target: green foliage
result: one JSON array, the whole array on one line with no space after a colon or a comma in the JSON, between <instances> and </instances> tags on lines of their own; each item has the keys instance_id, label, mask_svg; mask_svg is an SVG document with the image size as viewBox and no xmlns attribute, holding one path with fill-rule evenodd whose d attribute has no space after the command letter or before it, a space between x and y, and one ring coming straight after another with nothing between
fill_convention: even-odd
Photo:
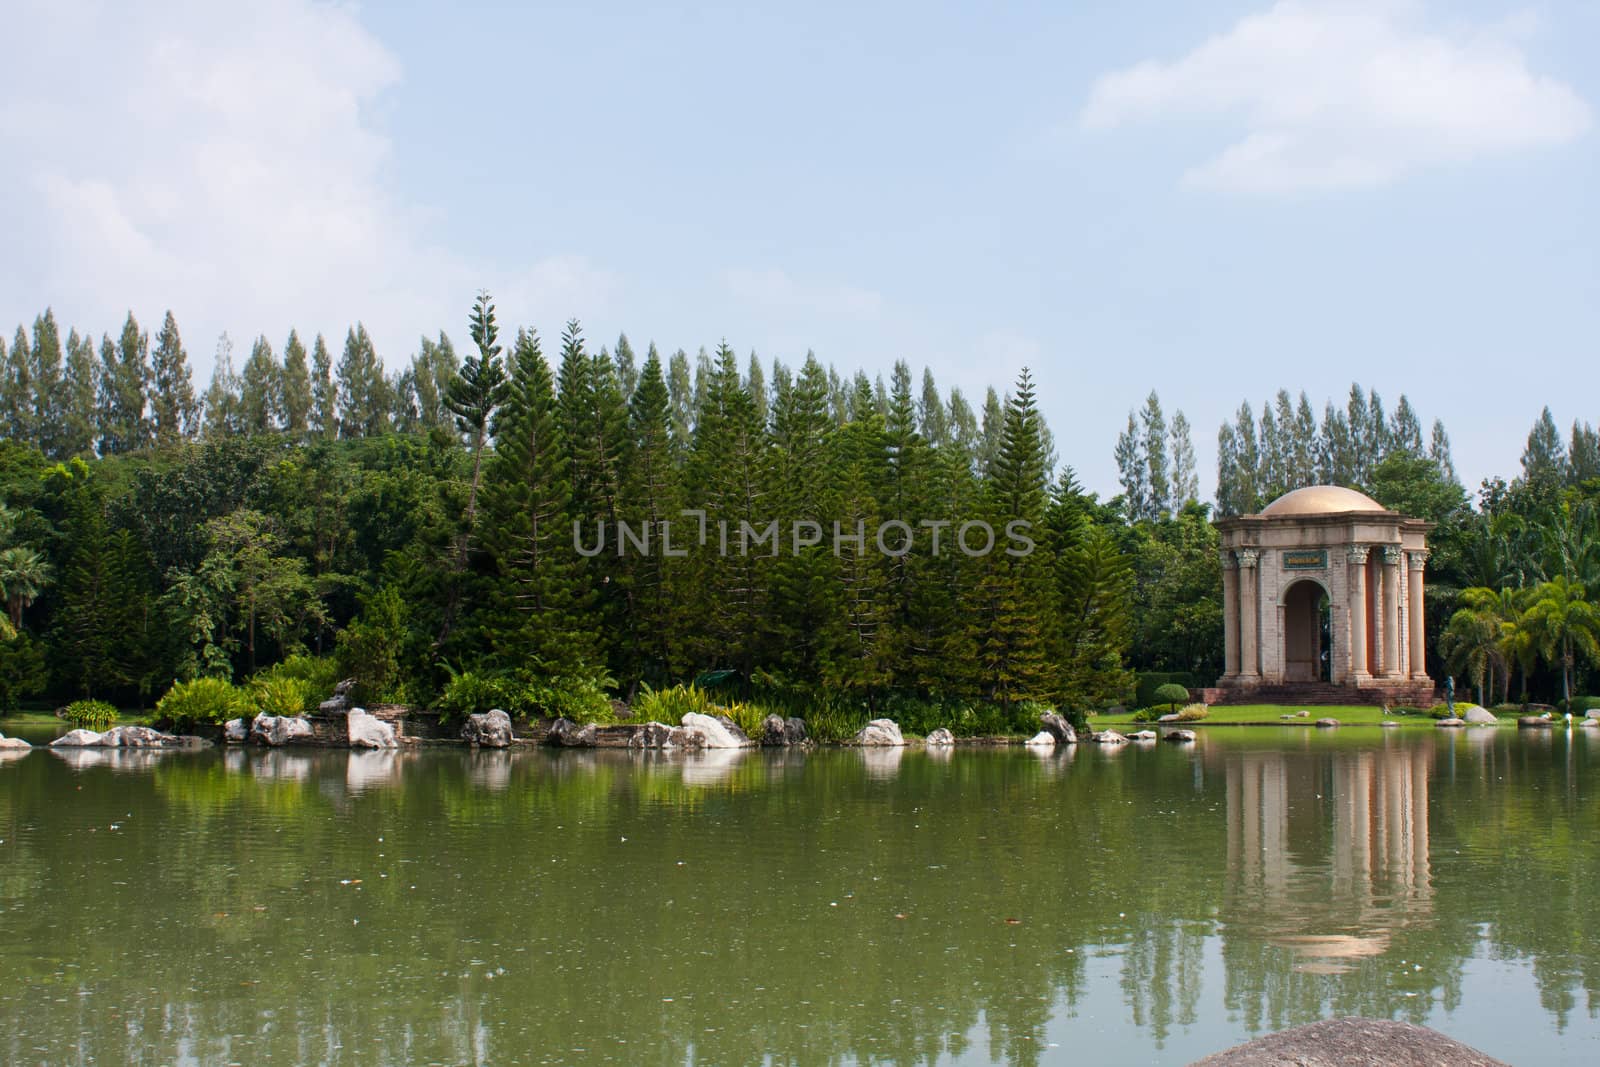
<instances>
[{"instance_id":1,"label":"green foliage","mask_svg":"<svg viewBox=\"0 0 1600 1067\"><path fill-rule=\"evenodd\" d=\"M675 725L681 722L683 715L690 713L715 714L714 705L704 690L692 684L686 685L679 684L666 689L656 690L647 685L642 686L631 707L633 718L642 721L654 721Z\"/></svg>"},{"instance_id":2,"label":"green foliage","mask_svg":"<svg viewBox=\"0 0 1600 1067\"><path fill-rule=\"evenodd\" d=\"M109 703L97 700L80 700L67 705L63 712L63 717L75 727L99 732L108 729L118 718L117 708Z\"/></svg>"},{"instance_id":3,"label":"green foliage","mask_svg":"<svg viewBox=\"0 0 1600 1067\"><path fill-rule=\"evenodd\" d=\"M320 699L318 692L309 680L285 676L271 677L258 677L252 680L249 690L249 696L255 711L274 716L298 716L315 709Z\"/></svg>"},{"instance_id":4,"label":"green foliage","mask_svg":"<svg viewBox=\"0 0 1600 1067\"><path fill-rule=\"evenodd\" d=\"M483 713L498 707L508 711L515 702L515 686L508 677L469 670L451 674L448 683L434 703L434 709L440 712L445 721L460 721L473 714Z\"/></svg>"},{"instance_id":5,"label":"green foliage","mask_svg":"<svg viewBox=\"0 0 1600 1067\"><path fill-rule=\"evenodd\" d=\"M1154 701L1159 704L1164 704L1168 706L1169 712L1175 710L1177 704L1186 704L1189 699L1189 692L1184 686L1169 682L1158 686L1153 694Z\"/></svg>"},{"instance_id":6,"label":"green foliage","mask_svg":"<svg viewBox=\"0 0 1600 1067\"><path fill-rule=\"evenodd\" d=\"M1209 717L1209 708L1203 704L1191 704L1182 709L1178 714L1178 721L1185 722L1202 721Z\"/></svg>"},{"instance_id":7,"label":"green foliage","mask_svg":"<svg viewBox=\"0 0 1600 1067\"><path fill-rule=\"evenodd\" d=\"M157 702L155 711L158 718L186 724L217 724L234 718L251 716L255 708L250 693L234 686L222 679L203 677L184 682L177 682Z\"/></svg>"},{"instance_id":8,"label":"green foliage","mask_svg":"<svg viewBox=\"0 0 1600 1067\"><path fill-rule=\"evenodd\" d=\"M316 703L331 695L340 678L338 662L333 658L315 656L303 653L296 653L275 664L256 673L252 678L252 683L263 681L290 680L304 683Z\"/></svg>"},{"instance_id":9,"label":"green foliage","mask_svg":"<svg viewBox=\"0 0 1600 1067\"><path fill-rule=\"evenodd\" d=\"M1163 686L1170 684L1180 686L1186 689L1198 688L1201 684L1196 676L1187 672L1139 672L1136 691L1133 702L1138 707L1148 707L1165 702L1157 698L1156 693ZM1187 701L1187 694L1181 700Z\"/></svg>"}]
</instances>

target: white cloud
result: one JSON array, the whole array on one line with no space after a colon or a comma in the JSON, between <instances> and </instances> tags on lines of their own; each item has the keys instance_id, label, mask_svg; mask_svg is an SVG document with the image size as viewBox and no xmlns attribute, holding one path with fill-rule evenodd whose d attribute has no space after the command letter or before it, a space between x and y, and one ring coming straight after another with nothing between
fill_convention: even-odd
<instances>
[{"instance_id":1,"label":"white cloud","mask_svg":"<svg viewBox=\"0 0 1600 1067\"><path fill-rule=\"evenodd\" d=\"M1200 187L1246 193L1277 193L1381 186L1422 168L1562 144L1581 136L1591 124L1590 108L1569 86L1531 72L1518 41L1532 29L1526 18L1450 31L1422 28L1419 4L1393 0L1281 0L1266 11L1246 17L1175 62L1148 60L1098 78L1079 117L1082 128L1108 130L1138 121L1231 118L1244 122L1243 136L1185 174L1184 182Z\"/></svg>"},{"instance_id":2,"label":"white cloud","mask_svg":"<svg viewBox=\"0 0 1600 1067\"><path fill-rule=\"evenodd\" d=\"M770 313L833 317L874 318L882 312L883 300L878 292L849 286L799 281L781 269L735 269L725 275L727 287L735 298Z\"/></svg>"},{"instance_id":3,"label":"white cloud","mask_svg":"<svg viewBox=\"0 0 1600 1067\"><path fill-rule=\"evenodd\" d=\"M135 5L60 0L8 6L0 18L0 37L30 44L7 54L9 91L0 106L0 133L10 145L25 145L0 172L0 229L19 233L22 250L0 258L0 317L28 318L49 302L68 323L114 333L129 307L152 329L166 308L174 309L196 368L206 373L216 334L226 328L239 343L261 331L278 344L291 325L337 340L355 319L367 321L390 368L404 361L420 333L461 326L476 290L501 276L517 301L545 310L592 312L607 299L615 280L578 258L554 256L510 269L468 260L431 243L420 211L394 190L390 141L375 113L402 73L398 59L361 24L353 7L306 0L276 0L246 5L166 1Z\"/></svg>"}]
</instances>

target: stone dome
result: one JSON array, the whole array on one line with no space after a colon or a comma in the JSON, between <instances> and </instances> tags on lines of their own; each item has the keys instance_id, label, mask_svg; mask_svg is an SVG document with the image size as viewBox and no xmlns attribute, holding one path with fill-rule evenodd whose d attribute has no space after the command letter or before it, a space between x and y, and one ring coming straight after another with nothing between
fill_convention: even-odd
<instances>
[{"instance_id":1,"label":"stone dome","mask_svg":"<svg viewBox=\"0 0 1600 1067\"><path fill-rule=\"evenodd\" d=\"M1283 495L1264 508L1259 514L1266 517L1301 516L1358 512L1382 513L1388 510L1365 494L1345 487L1330 485L1317 485L1297 489Z\"/></svg>"}]
</instances>

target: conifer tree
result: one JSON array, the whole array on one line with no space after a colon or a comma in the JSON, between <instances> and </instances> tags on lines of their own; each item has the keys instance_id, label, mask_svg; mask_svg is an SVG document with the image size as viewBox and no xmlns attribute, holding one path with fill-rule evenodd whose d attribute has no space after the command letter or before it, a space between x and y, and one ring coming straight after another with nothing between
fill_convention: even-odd
<instances>
[{"instance_id":1,"label":"conifer tree","mask_svg":"<svg viewBox=\"0 0 1600 1067\"><path fill-rule=\"evenodd\" d=\"M626 666L631 676L642 677L658 685L670 678L681 663L676 651L675 601L669 565L677 561L666 556L666 524L676 519L679 508L672 441L670 396L659 354L651 345L629 404L625 465L626 477L619 517L644 544L642 551L630 541L621 569L621 582L628 605L629 643ZM682 529L677 540L683 545Z\"/></svg>"},{"instance_id":2,"label":"conifer tree","mask_svg":"<svg viewBox=\"0 0 1600 1067\"><path fill-rule=\"evenodd\" d=\"M1398 452L1410 458L1419 458L1424 455L1421 424L1407 397L1402 393L1394 413L1387 442L1389 452Z\"/></svg>"},{"instance_id":3,"label":"conifer tree","mask_svg":"<svg viewBox=\"0 0 1600 1067\"><path fill-rule=\"evenodd\" d=\"M103 454L125 453L147 447L154 438L154 428L146 412L148 391L152 384L152 372L148 355L149 336L142 332L131 312L127 316L116 346L107 336L101 344L99 399L100 448Z\"/></svg>"},{"instance_id":4,"label":"conifer tree","mask_svg":"<svg viewBox=\"0 0 1600 1067\"><path fill-rule=\"evenodd\" d=\"M5 435L13 441L36 443L33 420L33 392L31 362L31 349L24 329L19 324L11 348L5 353L3 378L0 378L0 403L4 408L3 414Z\"/></svg>"},{"instance_id":5,"label":"conifer tree","mask_svg":"<svg viewBox=\"0 0 1600 1067\"><path fill-rule=\"evenodd\" d=\"M1248 402L1243 402L1238 410L1235 424L1237 469L1235 505L1238 509L1237 514L1247 514L1257 512L1262 504L1261 481L1261 462L1260 451L1255 431L1254 417Z\"/></svg>"},{"instance_id":6,"label":"conifer tree","mask_svg":"<svg viewBox=\"0 0 1600 1067\"><path fill-rule=\"evenodd\" d=\"M1148 478L1150 467L1144 452L1144 438L1140 431L1135 413L1130 409L1126 428L1116 442L1115 456L1122 488L1125 513L1130 521L1137 522L1149 517L1151 510Z\"/></svg>"},{"instance_id":7,"label":"conifer tree","mask_svg":"<svg viewBox=\"0 0 1600 1067\"><path fill-rule=\"evenodd\" d=\"M996 390L991 385L986 391L977 446L977 470L980 478L989 478L991 466L998 456L1002 445L1007 404L1003 404Z\"/></svg>"},{"instance_id":8,"label":"conifer tree","mask_svg":"<svg viewBox=\"0 0 1600 1067\"><path fill-rule=\"evenodd\" d=\"M1571 484L1578 485L1591 479L1600 478L1600 437L1591 425L1575 420L1568 449L1568 479Z\"/></svg>"},{"instance_id":9,"label":"conifer tree","mask_svg":"<svg viewBox=\"0 0 1600 1067\"><path fill-rule=\"evenodd\" d=\"M635 354L625 333L620 333L613 356L614 372L623 398L631 399L638 386L640 374Z\"/></svg>"},{"instance_id":10,"label":"conifer tree","mask_svg":"<svg viewBox=\"0 0 1600 1067\"><path fill-rule=\"evenodd\" d=\"M472 311L469 332L478 354L469 356L446 388L443 403L455 418L457 429L467 441L472 464L466 515L466 527L458 543L457 564L462 567L476 525L483 456L495 410L507 395L507 374L502 362L493 302L487 292L479 291ZM527 342L536 354L538 347L537 337Z\"/></svg>"},{"instance_id":11,"label":"conifer tree","mask_svg":"<svg viewBox=\"0 0 1600 1067\"><path fill-rule=\"evenodd\" d=\"M924 368L918 408L919 429L924 439L933 447L942 447L948 440L948 420L945 406L931 370Z\"/></svg>"},{"instance_id":12,"label":"conifer tree","mask_svg":"<svg viewBox=\"0 0 1600 1067\"><path fill-rule=\"evenodd\" d=\"M320 333L315 338L312 357L310 429L313 435L330 439L340 435L339 418L340 399L337 385L333 376L332 359L323 337Z\"/></svg>"},{"instance_id":13,"label":"conifer tree","mask_svg":"<svg viewBox=\"0 0 1600 1067\"><path fill-rule=\"evenodd\" d=\"M575 554L559 415L550 370L540 350L537 334L519 331L504 397L494 420L495 453L485 472L483 536L500 578L498 609L485 634L498 664L580 675L597 665L596 635L591 628L578 574L579 557Z\"/></svg>"},{"instance_id":14,"label":"conifer tree","mask_svg":"<svg viewBox=\"0 0 1600 1067\"><path fill-rule=\"evenodd\" d=\"M211 383L204 397L205 436L213 440L238 434L243 426L240 398L240 383L232 362L232 342L224 331L218 342Z\"/></svg>"},{"instance_id":15,"label":"conifer tree","mask_svg":"<svg viewBox=\"0 0 1600 1067\"><path fill-rule=\"evenodd\" d=\"M973 472L977 470L979 429L977 417L959 387L950 390L947 408L947 442Z\"/></svg>"},{"instance_id":16,"label":"conifer tree","mask_svg":"<svg viewBox=\"0 0 1600 1067\"><path fill-rule=\"evenodd\" d=\"M1458 481L1452 458L1449 438L1442 420L1436 418L1433 424L1429 450L1429 456L1446 482L1454 483Z\"/></svg>"},{"instance_id":17,"label":"conifer tree","mask_svg":"<svg viewBox=\"0 0 1600 1067\"><path fill-rule=\"evenodd\" d=\"M1182 409L1175 412L1170 431L1170 451L1172 463L1171 491L1170 496L1172 510L1176 512L1199 499L1199 489L1195 455L1192 441L1190 425Z\"/></svg>"},{"instance_id":18,"label":"conifer tree","mask_svg":"<svg viewBox=\"0 0 1600 1067\"><path fill-rule=\"evenodd\" d=\"M745 381L745 387L752 399L758 419L765 425L768 417L769 401L765 376L761 363L756 353L752 351L749 358Z\"/></svg>"},{"instance_id":19,"label":"conifer tree","mask_svg":"<svg viewBox=\"0 0 1600 1067\"><path fill-rule=\"evenodd\" d=\"M679 459L686 455L690 445L694 415L694 399L693 384L687 354L679 348L670 358L667 380L670 403L670 423L675 456Z\"/></svg>"},{"instance_id":20,"label":"conifer tree","mask_svg":"<svg viewBox=\"0 0 1600 1067\"><path fill-rule=\"evenodd\" d=\"M1528 485L1549 487L1563 483L1566 478L1566 455L1550 409L1546 406L1529 434L1521 462L1524 480Z\"/></svg>"},{"instance_id":21,"label":"conifer tree","mask_svg":"<svg viewBox=\"0 0 1600 1067\"><path fill-rule=\"evenodd\" d=\"M92 455L96 441L97 413L96 395L97 359L94 343L90 337L80 337L74 328L69 334L66 347L66 360L63 384L62 425L60 446L62 457Z\"/></svg>"},{"instance_id":22,"label":"conifer tree","mask_svg":"<svg viewBox=\"0 0 1600 1067\"><path fill-rule=\"evenodd\" d=\"M352 438L376 436L388 431L391 406L388 385L370 337L363 324L359 323L348 331L343 353L335 371L338 402L339 433L341 437Z\"/></svg>"},{"instance_id":23,"label":"conifer tree","mask_svg":"<svg viewBox=\"0 0 1600 1067\"><path fill-rule=\"evenodd\" d=\"M1238 436L1235 427L1232 423L1225 422L1219 427L1217 453L1217 487L1215 500L1217 514L1221 516L1240 515L1242 494Z\"/></svg>"},{"instance_id":24,"label":"conifer tree","mask_svg":"<svg viewBox=\"0 0 1600 1067\"><path fill-rule=\"evenodd\" d=\"M1148 471L1144 517L1155 519L1163 517L1172 511L1170 471L1166 422L1157 393L1153 389L1140 416L1140 430L1142 434L1142 447Z\"/></svg>"},{"instance_id":25,"label":"conifer tree","mask_svg":"<svg viewBox=\"0 0 1600 1067\"><path fill-rule=\"evenodd\" d=\"M283 429L297 438L303 437L308 430L313 403L312 386L306 351L296 331L292 329L285 344L281 394Z\"/></svg>"},{"instance_id":26,"label":"conifer tree","mask_svg":"<svg viewBox=\"0 0 1600 1067\"><path fill-rule=\"evenodd\" d=\"M187 357L173 314L168 310L151 357L150 388L151 419L156 443L159 447L169 447L194 435L198 429L200 411L196 399ZM127 352L124 346L122 361L127 364Z\"/></svg>"},{"instance_id":27,"label":"conifer tree","mask_svg":"<svg viewBox=\"0 0 1600 1067\"><path fill-rule=\"evenodd\" d=\"M61 458L63 454L62 428L64 412L62 390L62 350L61 339L52 308L34 320L31 356L33 422L40 450L52 458Z\"/></svg>"},{"instance_id":28,"label":"conifer tree","mask_svg":"<svg viewBox=\"0 0 1600 1067\"><path fill-rule=\"evenodd\" d=\"M240 377L240 398L239 415L242 432L249 434L263 434L279 429L283 404L282 395L283 386L281 369L277 363L270 344L264 336L259 336L254 343Z\"/></svg>"}]
</instances>

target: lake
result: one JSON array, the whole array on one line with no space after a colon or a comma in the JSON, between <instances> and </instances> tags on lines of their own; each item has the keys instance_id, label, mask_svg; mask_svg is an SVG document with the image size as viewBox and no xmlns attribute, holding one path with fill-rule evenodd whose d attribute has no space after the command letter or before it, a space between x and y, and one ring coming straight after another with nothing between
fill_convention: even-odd
<instances>
[{"instance_id":1,"label":"lake","mask_svg":"<svg viewBox=\"0 0 1600 1067\"><path fill-rule=\"evenodd\" d=\"M0 1058L9 1063L1010 1063L1179 1064L1261 1034L1335 1014L1385 1016L1426 1024L1519 1066L1600 1062L1600 923L1592 913L1600 872L1595 731L1210 728L1195 744L1035 752L1023 749L743 751L677 757L610 751L262 751L30 753L0 764Z\"/></svg>"}]
</instances>

